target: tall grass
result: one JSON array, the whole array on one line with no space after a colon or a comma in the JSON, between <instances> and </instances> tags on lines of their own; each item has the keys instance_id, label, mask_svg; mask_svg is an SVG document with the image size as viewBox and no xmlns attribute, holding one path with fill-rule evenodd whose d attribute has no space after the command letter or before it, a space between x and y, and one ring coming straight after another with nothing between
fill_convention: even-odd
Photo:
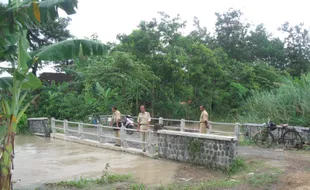
<instances>
[{"instance_id":1,"label":"tall grass","mask_svg":"<svg viewBox=\"0 0 310 190\"><path fill-rule=\"evenodd\" d=\"M294 125L310 127L310 74L306 75L302 75L300 79L296 79L289 78L285 80L283 84L280 84L280 87L271 91L259 92L254 92L252 97L247 100L245 107L246 112L241 119L242 121L247 122L266 122L268 118L277 123L287 123L291 125Z\"/></svg>"}]
</instances>

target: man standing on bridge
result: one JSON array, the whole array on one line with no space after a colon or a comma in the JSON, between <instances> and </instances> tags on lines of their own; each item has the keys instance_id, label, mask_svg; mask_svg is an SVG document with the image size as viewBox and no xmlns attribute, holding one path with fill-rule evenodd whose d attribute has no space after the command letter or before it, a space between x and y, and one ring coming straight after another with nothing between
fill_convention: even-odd
<instances>
[{"instance_id":1,"label":"man standing on bridge","mask_svg":"<svg viewBox=\"0 0 310 190\"><path fill-rule=\"evenodd\" d=\"M208 133L210 133L208 117L208 114L203 105L201 105L200 108L201 113L200 118L200 133L205 134L206 134L208 128Z\"/></svg>"},{"instance_id":2,"label":"man standing on bridge","mask_svg":"<svg viewBox=\"0 0 310 190\"><path fill-rule=\"evenodd\" d=\"M120 138L120 133L121 123L120 119L121 121L121 114L117 109L117 107L113 105L112 108L113 116L112 114L112 119L110 123L110 126L114 125L113 126L116 128L112 130L116 131L115 132L115 136L116 138ZM120 139L116 139L116 144L114 145L120 147L121 145L121 141Z\"/></svg>"},{"instance_id":3,"label":"man standing on bridge","mask_svg":"<svg viewBox=\"0 0 310 190\"><path fill-rule=\"evenodd\" d=\"M143 105L141 105L140 108L141 113L140 111L138 118L138 131L141 130L140 134L141 136L142 146L143 152L146 152L145 146L146 138L146 133L148 130L150 125L151 119L149 112L146 112L145 110L145 106Z\"/></svg>"}]
</instances>

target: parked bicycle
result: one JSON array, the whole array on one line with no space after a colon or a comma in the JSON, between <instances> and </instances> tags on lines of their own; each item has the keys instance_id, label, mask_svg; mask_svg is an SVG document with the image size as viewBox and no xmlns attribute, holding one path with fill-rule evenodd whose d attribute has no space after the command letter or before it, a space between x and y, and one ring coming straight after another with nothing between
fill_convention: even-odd
<instances>
[{"instance_id":1,"label":"parked bicycle","mask_svg":"<svg viewBox=\"0 0 310 190\"><path fill-rule=\"evenodd\" d=\"M282 127L278 127L273 123L269 120L265 125L264 123L264 128L256 133L253 137L253 140L255 144L259 147L263 148L267 148L271 147L275 143L279 144L283 144L287 149L295 148L299 149L303 147L304 142L303 139L299 133L295 128L288 128L288 124L283 124L279 125ZM273 131L277 129L278 128L277 142L276 140L275 142L275 138L272 132Z\"/></svg>"}]
</instances>

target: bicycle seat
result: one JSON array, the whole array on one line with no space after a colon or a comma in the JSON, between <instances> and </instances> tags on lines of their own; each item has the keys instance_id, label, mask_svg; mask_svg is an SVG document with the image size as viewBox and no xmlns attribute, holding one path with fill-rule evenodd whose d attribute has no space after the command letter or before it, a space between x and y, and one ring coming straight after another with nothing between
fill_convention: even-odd
<instances>
[{"instance_id":1,"label":"bicycle seat","mask_svg":"<svg viewBox=\"0 0 310 190\"><path fill-rule=\"evenodd\" d=\"M285 127L283 128L290 126L287 124L281 124L280 126Z\"/></svg>"}]
</instances>

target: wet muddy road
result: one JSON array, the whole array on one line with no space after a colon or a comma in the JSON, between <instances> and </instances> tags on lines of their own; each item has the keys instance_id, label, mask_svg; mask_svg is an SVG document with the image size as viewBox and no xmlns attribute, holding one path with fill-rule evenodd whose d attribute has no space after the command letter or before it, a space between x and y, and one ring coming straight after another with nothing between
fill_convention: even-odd
<instances>
[{"instance_id":1,"label":"wet muddy road","mask_svg":"<svg viewBox=\"0 0 310 190\"><path fill-rule=\"evenodd\" d=\"M16 150L16 157L14 161L15 169L13 173L14 188L20 189L33 188L43 183L52 182L58 182L64 180L70 180L75 178L86 177L100 177L107 163L110 165L109 171L121 174L131 174L140 182L148 184L166 184L171 182L178 168L182 164L162 160L158 160L140 156L93 147L59 140L34 136L18 136L16 139L15 152Z\"/></svg>"}]
</instances>

